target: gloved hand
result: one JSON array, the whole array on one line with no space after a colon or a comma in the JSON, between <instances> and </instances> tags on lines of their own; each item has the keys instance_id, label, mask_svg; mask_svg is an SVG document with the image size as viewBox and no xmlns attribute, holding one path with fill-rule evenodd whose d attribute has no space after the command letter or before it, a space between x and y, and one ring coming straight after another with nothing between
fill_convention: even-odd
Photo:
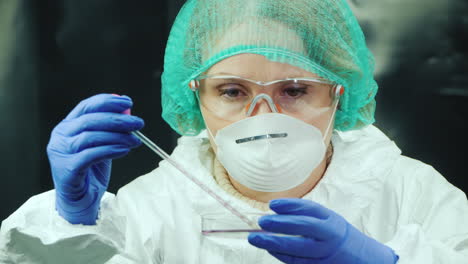
<instances>
[{"instance_id":1,"label":"gloved hand","mask_svg":"<svg viewBox=\"0 0 468 264\"><path fill-rule=\"evenodd\" d=\"M272 233L253 233L249 234L248 240L252 245L266 250L272 255L284 263L307 264L359 264L375 263L384 264L395 264L398 259L392 249L365 235L350 224L340 215L314 202L301 199L278 199L270 201L270 208L278 214L265 216L259 218L259 224L264 230ZM273 233L286 234L295 236L278 236Z\"/></svg>"},{"instance_id":2,"label":"gloved hand","mask_svg":"<svg viewBox=\"0 0 468 264\"><path fill-rule=\"evenodd\" d=\"M100 94L82 101L72 110L68 116L53 129L47 150L56 192L56 209L60 215L73 224L81 224L94 225L97 218L101 198L109 185L111 166L111 160L126 155L131 149L140 145L142 141L128 132L140 129L144 126L143 120L134 116L126 115L121 113L132 106L131 98L125 96L121 97L109 94Z\"/></svg>"}]
</instances>

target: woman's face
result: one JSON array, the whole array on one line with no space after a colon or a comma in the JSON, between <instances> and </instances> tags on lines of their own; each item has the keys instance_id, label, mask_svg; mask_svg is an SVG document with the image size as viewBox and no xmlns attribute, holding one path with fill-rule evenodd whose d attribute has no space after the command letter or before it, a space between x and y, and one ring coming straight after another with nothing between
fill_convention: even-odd
<instances>
[{"instance_id":1,"label":"woman's face","mask_svg":"<svg viewBox=\"0 0 468 264\"><path fill-rule=\"evenodd\" d=\"M268 82L287 78L304 77L318 78L318 76L312 73L285 63L274 62L269 60L263 56L255 54L240 54L221 61L210 68L206 73L208 75L233 75L259 81ZM211 132L214 137L219 130L231 124L236 121L230 121L221 118L201 104L200 107L207 127ZM313 117L309 117L299 118L303 121L318 128L324 134L329 124L333 111L333 107L326 111ZM260 100L252 115L258 115L272 112L266 101ZM325 134L325 145L329 145L332 128L326 136ZM210 137L211 145L216 153L216 146L213 142L213 138ZM204 82L201 83L203 89ZM334 127L332 122L331 127Z\"/></svg>"}]
</instances>

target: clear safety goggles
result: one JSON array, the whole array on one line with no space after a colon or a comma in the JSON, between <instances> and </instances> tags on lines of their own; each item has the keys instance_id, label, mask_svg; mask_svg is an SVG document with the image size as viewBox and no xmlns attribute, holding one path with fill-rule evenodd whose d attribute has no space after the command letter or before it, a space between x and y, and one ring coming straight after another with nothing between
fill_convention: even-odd
<instances>
[{"instance_id":1,"label":"clear safety goggles","mask_svg":"<svg viewBox=\"0 0 468 264\"><path fill-rule=\"evenodd\" d=\"M229 121L237 121L256 114L260 109L261 102L265 102L271 112L282 113L304 120L313 118L330 109L335 101L343 94L344 90L341 86L320 78L311 78L307 77L297 78L289 78L267 82L253 80L237 76L225 75L203 75L190 82L188 87L196 92L202 106L220 118Z\"/></svg>"}]
</instances>

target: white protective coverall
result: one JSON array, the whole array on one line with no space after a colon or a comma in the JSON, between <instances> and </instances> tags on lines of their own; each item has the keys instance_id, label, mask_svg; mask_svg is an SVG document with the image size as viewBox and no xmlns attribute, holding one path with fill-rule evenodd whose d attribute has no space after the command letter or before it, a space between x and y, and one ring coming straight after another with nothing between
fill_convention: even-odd
<instances>
[{"instance_id":1,"label":"white protective coverall","mask_svg":"<svg viewBox=\"0 0 468 264\"><path fill-rule=\"evenodd\" d=\"M162 161L159 167L150 173L138 178L118 191L117 195L106 193L101 203L99 219L96 226L71 225L59 216L54 208L54 190L33 197L2 223L0 247L0 263L167 263L171 264L214 263L281 263L265 251L250 245L246 238L248 234L207 236L201 234L201 215L215 212L230 214L226 209L188 180L167 162ZM430 166L401 155L396 145L374 126L369 126L363 129L347 132L334 132L332 139L335 151L331 162L323 178L314 189L302 198L313 200L339 213L362 232L392 247L400 257L399 264L429 264L433 263L456 264L468 263L468 203L464 193L450 184ZM209 186L242 212L262 212L233 197L217 185L212 174L213 155L205 133L196 137L181 137L172 155Z\"/></svg>"}]
</instances>

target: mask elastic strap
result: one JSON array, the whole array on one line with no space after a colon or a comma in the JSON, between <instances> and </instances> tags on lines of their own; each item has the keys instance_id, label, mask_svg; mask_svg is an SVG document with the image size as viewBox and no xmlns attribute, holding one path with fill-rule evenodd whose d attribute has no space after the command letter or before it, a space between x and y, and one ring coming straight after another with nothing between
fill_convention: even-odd
<instances>
[{"instance_id":1,"label":"mask elastic strap","mask_svg":"<svg viewBox=\"0 0 468 264\"><path fill-rule=\"evenodd\" d=\"M326 135L328 135L329 130L334 119L337 109L337 108L339 101L342 89L343 89L341 85L338 85L336 88L337 91L338 89L338 93L335 93L339 96L337 98L334 106L332 115L327 128L323 136L326 137ZM324 137L323 139L325 139Z\"/></svg>"},{"instance_id":2,"label":"mask elastic strap","mask_svg":"<svg viewBox=\"0 0 468 264\"><path fill-rule=\"evenodd\" d=\"M201 110L200 110L200 113L204 122L205 126L206 129L213 140L213 142L216 146L215 138L212 133L211 131L206 124L206 121ZM198 88L195 92L194 90L196 96L197 102L198 100L199 110L200 108L201 109L201 105L199 95Z\"/></svg>"},{"instance_id":3,"label":"mask elastic strap","mask_svg":"<svg viewBox=\"0 0 468 264\"><path fill-rule=\"evenodd\" d=\"M213 140L213 142L216 146L215 138L212 133L211 131L208 127L207 125L206 127L206 120L205 122L204 118L202 113L202 117L205 123L205 125L206 129Z\"/></svg>"}]
</instances>

